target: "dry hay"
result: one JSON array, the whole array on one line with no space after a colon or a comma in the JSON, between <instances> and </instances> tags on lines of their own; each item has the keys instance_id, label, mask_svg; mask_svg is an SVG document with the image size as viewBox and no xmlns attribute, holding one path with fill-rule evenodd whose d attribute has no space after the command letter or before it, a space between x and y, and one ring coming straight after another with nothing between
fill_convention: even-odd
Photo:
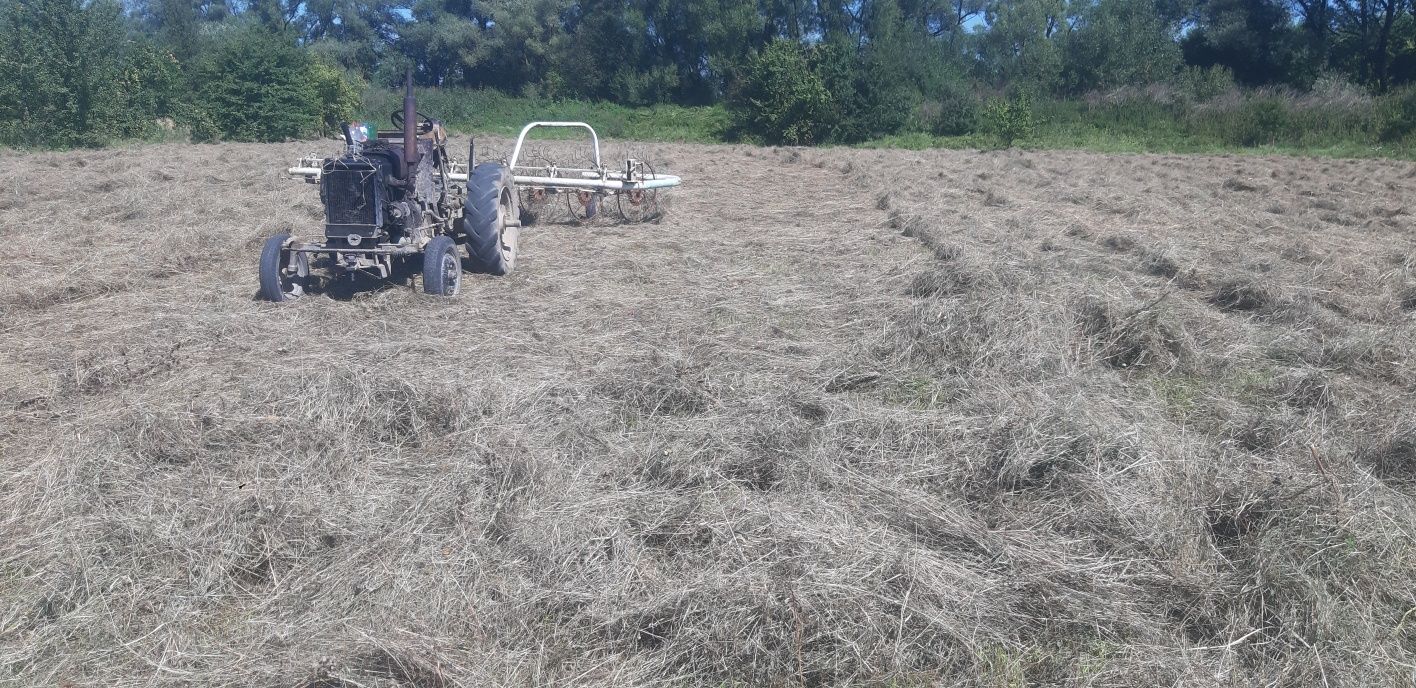
<instances>
[{"instance_id":1,"label":"dry hay","mask_svg":"<svg viewBox=\"0 0 1416 688\"><path fill-rule=\"evenodd\" d=\"M640 154L689 182L657 225L547 223L524 232L519 268L510 278L469 278L453 301L357 282L285 307L255 301L254 258L263 236L319 226L315 190L281 178L285 164L321 144L141 147L101 152L7 154L0 213L10 257L0 293L0 681L23 685L195 683L292 686L437 686L506 684L911 685L1412 685L1416 662L1416 435L1412 430L1414 235L1404 204L1415 184L1409 163L1035 153L903 152L641 145Z\"/></svg>"}]
</instances>

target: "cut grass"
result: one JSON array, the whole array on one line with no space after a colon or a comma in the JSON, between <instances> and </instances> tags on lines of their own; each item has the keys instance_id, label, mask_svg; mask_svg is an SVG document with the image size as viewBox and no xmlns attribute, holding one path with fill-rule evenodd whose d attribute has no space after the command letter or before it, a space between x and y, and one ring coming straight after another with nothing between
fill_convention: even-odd
<instances>
[{"instance_id":1,"label":"cut grass","mask_svg":"<svg viewBox=\"0 0 1416 688\"><path fill-rule=\"evenodd\" d=\"M1070 150L1117 154L1180 154L1319 157L1328 158L1383 158L1409 160L1416 159L1416 148L1398 144L1375 144L1358 141L1343 141L1311 146L1286 145L1238 146L1211 139L1166 131L1149 133L1121 133L1093 125L1052 125L1044 124L1034 136L1018 142L1017 147L1029 150ZM959 150L990 150L1000 148L995 138L987 134L973 134L962 136L937 136L920 132L911 132L883 137L858 145L863 148L921 150L936 149Z\"/></svg>"},{"instance_id":2,"label":"cut grass","mask_svg":"<svg viewBox=\"0 0 1416 688\"><path fill-rule=\"evenodd\" d=\"M1416 632L1416 432L1409 415L1416 338L1406 301L1416 248L1409 217L1375 214L1416 194L1411 165L1392 161L1101 155L1074 152L818 149L610 142L607 159L631 149L686 181L667 216L653 224L543 222L525 230L516 271L504 278L468 274L457 299L429 298L402 284L340 282L290 305L255 301L255 255L268 234L321 232L318 192L282 173L298 155L341 148L332 141L10 154L0 187L19 190L0 218L12 231L13 266L0 276L0 685L150 686L155 680L264 686L643 685L907 686L1150 685L1408 685ZM583 150L581 142L548 141L541 147L557 160ZM1365 213L1366 226L1322 219ZM1281 233L1265 207L1286 207Z\"/></svg>"}]
</instances>

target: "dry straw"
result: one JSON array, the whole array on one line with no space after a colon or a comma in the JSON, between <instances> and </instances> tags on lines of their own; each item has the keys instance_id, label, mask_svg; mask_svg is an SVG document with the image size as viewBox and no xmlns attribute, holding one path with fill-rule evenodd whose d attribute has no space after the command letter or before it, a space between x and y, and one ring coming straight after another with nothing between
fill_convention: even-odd
<instances>
[{"instance_id":1,"label":"dry straw","mask_svg":"<svg viewBox=\"0 0 1416 688\"><path fill-rule=\"evenodd\" d=\"M194 684L299 686L608 685L1407 685L1416 671L1416 447L1412 415L1413 177L1409 163L1037 153L905 152L645 145L635 151L689 181L658 225L547 223L523 234L519 268L510 278L470 278L452 301L367 283L341 284L287 307L255 302L254 255L264 235L318 230L316 190L281 178L284 164L322 144L157 146L99 152L5 154L0 214L8 254L0 296L0 682L32 686Z\"/></svg>"}]
</instances>

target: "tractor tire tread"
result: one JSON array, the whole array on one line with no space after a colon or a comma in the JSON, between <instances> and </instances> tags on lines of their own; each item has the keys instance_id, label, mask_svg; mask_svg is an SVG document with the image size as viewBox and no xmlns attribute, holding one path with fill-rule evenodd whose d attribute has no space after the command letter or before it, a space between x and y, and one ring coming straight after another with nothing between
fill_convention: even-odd
<instances>
[{"instance_id":1,"label":"tractor tire tread","mask_svg":"<svg viewBox=\"0 0 1416 688\"><path fill-rule=\"evenodd\" d=\"M259 295L265 300L273 302L282 302L288 300L280 281L281 260L285 245L290 238L289 233L281 233L267 239L263 245L259 265Z\"/></svg>"},{"instance_id":2,"label":"tractor tire tread","mask_svg":"<svg viewBox=\"0 0 1416 688\"><path fill-rule=\"evenodd\" d=\"M503 193L511 187L511 174L505 166L495 163L482 163L474 169L468 183L468 196L462 221L462 230L468 250L469 265L473 271L505 276L512 268L504 258L498 224L499 207Z\"/></svg>"},{"instance_id":3,"label":"tractor tire tread","mask_svg":"<svg viewBox=\"0 0 1416 688\"><path fill-rule=\"evenodd\" d=\"M442 296L452 296L456 294L457 286L453 286L453 293L447 293L442 277L443 257L450 252L457 259L457 252L455 243L452 238L446 235L439 235L432 238L424 248L422 256L423 260L422 272L424 292L431 295Z\"/></svg>"}]
</instances>

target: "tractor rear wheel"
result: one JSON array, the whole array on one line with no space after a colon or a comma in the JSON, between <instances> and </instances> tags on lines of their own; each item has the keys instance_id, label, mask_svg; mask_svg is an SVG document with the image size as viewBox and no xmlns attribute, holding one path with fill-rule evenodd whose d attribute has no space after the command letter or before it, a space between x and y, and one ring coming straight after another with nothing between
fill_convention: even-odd
<instances>
[{"instance_id":1,"label":"tractor rear wheel","mask_svg":"<svg viewBox=\"0 0 1416 688\"><path fill-rule=\"evenodd\" d=\"M483 163L474 169L468 180L468 197L462 220L462 231L467 247L471 270L497 275L504 275L514 270L519 234L517 223L517 217L512 175L509 169L498 163Z\"/></svg>"},{"instance_id":2,"label":"tractor rear wheel","mask_svg":"<svg viewBox=\"0 0 1416 688\"><path fill-rule=\"evenodd\" d=\"M304 295L306 283L309 277L309 263L308 254L289 250L291 236L286 233L280 233L267 239L263 246L259 264L259 293L262 298L274 302L292 301Z\"/></svg>"},{"instance_id":3,"label":"tractor rear wheel","mask_svg":"<svg viewBox=\"0 0 1416 688\"><path fill-rule=\"evenodd\" d=\"M425 293L437 296L454 296L459 292L462 268L455 243L451 237L444 235L437 235L424 246L423 259L423 289Z\"/></svg>"}]
</instances>

